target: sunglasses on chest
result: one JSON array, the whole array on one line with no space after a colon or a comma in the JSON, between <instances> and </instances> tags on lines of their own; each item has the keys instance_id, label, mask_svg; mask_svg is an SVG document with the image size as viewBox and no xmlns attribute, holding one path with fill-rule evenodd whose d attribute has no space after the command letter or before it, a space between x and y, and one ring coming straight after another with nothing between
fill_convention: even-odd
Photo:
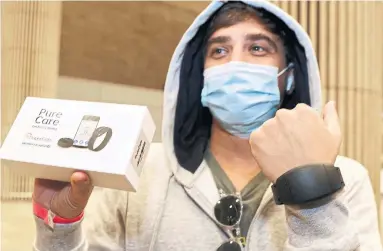
<instances>
[{"instance_id":1,"label":"sunglasses on chest","mask_svg":"<svg viewBox=\"0 0 383 251\"><path fill-rule=\"evenodd\" d=\"M214 208L214 214L217 221L222 227L229 231L233 233L233 238L226 242L221 245L216 251L243 251L244 244L243 239L240 232L240 223L243 211L243 205L240 193L234 194L229 195L225 194L223 190L220 190L220 200L216 204Z\"/></svg>"}]
</instances>

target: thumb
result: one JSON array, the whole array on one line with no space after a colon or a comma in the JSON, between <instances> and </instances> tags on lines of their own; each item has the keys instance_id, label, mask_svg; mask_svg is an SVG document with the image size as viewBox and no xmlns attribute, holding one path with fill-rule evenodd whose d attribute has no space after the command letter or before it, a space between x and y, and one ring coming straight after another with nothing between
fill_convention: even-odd
<instances>
[{"instance_id":1,"label":"thumb","mask_svg":"<svg viewBox=\"0 0 383 251\"><path fill-rule=\"evenodd\" d=\"M85 207L92 191L93 187L87 174L80 172L76 172L72 174L71 179L70 185L67 186L60 191L52 198L51 203L51 208L53 212L62 217L67 218L72 218L77 216L81 214Z\"/></svg>"},{"instance_id":2,"label":"thumb","mask_svg":"<svg viewBox=\"0 0 383 251\"><path fill-rule=\"evenodd\" d=\"M327 103L324 108L323 115L324 122L326 126L331 133L336 135L340 135L341 133L339 118L336 108L335 101L331 101Z\"/></svg>"},{"instance_id":3,"label":"thumb","mask_svg":"<svg viewBox=\"0 0 383 251\"><path fill-rule=\"evenodd\" d=\"M76 172L72 174L71 179L71 192L72 198L74 203L79 203L80 205L87 201L88 198L91 192L93 187L92 187L89 176L85 173L81 172Z\"/></svg>"}]
</instances>

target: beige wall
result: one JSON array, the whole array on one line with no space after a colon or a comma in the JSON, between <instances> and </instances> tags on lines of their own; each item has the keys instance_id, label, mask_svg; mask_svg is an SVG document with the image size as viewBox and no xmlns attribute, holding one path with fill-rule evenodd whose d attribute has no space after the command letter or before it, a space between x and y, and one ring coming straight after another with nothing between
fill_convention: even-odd
<instances>
[{"instance_id":1,"label":"beige wall","mask_svg":"<svg viewBox=\"0 0 383 251\"><path fill-rule=\"evenodd\" d=\"M61 99L68 99L89 101L106 102L128 104L143 105L147 106L150 111L157 126L154 141L160 141L161 137L162 103L163 93L161 90L157 90L131 86L125 85L102 82L61 76L58 81L57 92L57 97Z\"/></svg>"},{"instance_id":2,"label":"beige wall","mask_svg":"<svg viewBox=\"0 0 383 251\"><path fill-rule=\"evenodd\" d=\"M164 83L169 61L173 52L181 37L198 13L206 6L208 2L196 1L191 2L183 1L174 2L162 1L63 1L61 37L60 60L60 75L75 77L136 86L143 86L155 89L162 89Z\"/></svg>"}]
</instances>

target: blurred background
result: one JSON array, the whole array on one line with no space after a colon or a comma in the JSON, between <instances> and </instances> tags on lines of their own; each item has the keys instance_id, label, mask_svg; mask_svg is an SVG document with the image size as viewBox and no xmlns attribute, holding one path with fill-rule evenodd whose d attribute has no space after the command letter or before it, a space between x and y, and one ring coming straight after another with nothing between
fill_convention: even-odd
<instances>
[{"instance_id":1,"label":"blurred background","mask_svg":"<svg viewBox=\"0 0 383 251\"><path fill-rule=\"evenodd\" d=\"M161 141L162 91L169 62L176 45L187 28L208 2L168 2L164 1L148 2L109 2L11 1L1 1L1 140L5 137L26 96L51 97L67 99L148 105L158 127L155 141ZM320 1L274 2L295 17L309 33L318 56L323 87L323 101L337 100L344 136L341 154L356 159L365 165L369 172L376 197L377 207L381 205L381 171L383 167L383 103L383 28L383 1ZM32 218L31 201L33 179L16 175L3 164L1 170L1 250L8 251L30 250L35 231Z\"/></svg>"}]
</instances>

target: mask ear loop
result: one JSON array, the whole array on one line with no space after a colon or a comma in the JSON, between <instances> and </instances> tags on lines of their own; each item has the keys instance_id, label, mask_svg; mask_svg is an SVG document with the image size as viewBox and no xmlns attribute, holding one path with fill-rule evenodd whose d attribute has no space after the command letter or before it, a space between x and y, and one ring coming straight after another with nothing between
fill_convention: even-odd
<instances>
[{"instance_id":1,"label":"mask ear loop","mask_svg":"<svg viewBox=\"0 0 383 251\"><path fill-rule=\"evenodd\" d=\"M290 70L294 68L294 64L293 63L289 63L287 67L278 74L278 77L282 75L288 71L289 71L288 75L286 79L286 83L285 88L286 94L289 95L294 91L295 86L294 75L292 70L291 72Z\"/></svg>"}]
</instances>

